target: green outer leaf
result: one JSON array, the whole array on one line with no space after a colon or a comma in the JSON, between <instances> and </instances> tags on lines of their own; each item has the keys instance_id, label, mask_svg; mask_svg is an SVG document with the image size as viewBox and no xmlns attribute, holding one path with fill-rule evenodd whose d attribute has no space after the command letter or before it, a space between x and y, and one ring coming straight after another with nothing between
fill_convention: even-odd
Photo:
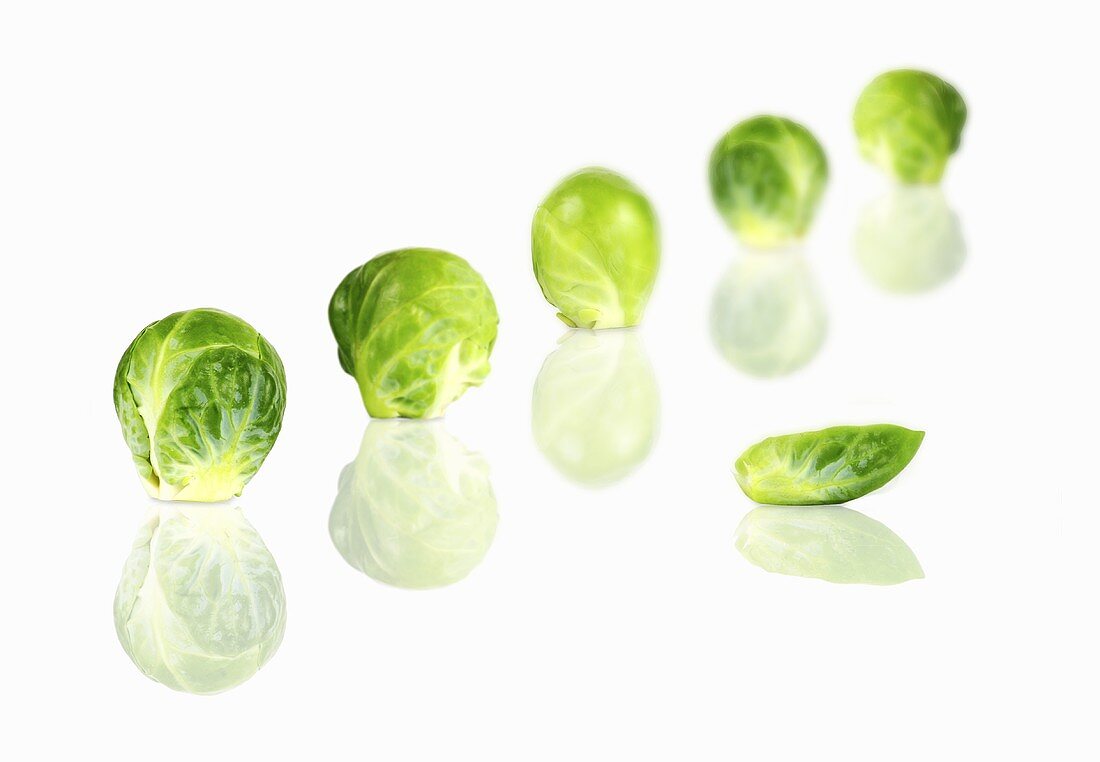
<instances>
[{"instance_id":1,"label":"green outer leaf","mask_svg":"<svg viewBox=\"0 0 1100 762\"><path fill-rule=\"evenodd\" d=\"M750 447L735 461L734 470L737 481L747 496L758 503L782 505L817 505L841 503L859 498L886 484L905 468L920 446L925 433L889 424L864 426L839 426L811 432L772 437Z\"/></svg>"},{"instance_id":2,"label":"green outer leaf","mask_svg":"<svg viewBox=\"0 0 1100 762\"><path fill-rule=\"evenodd\" d=\"M937 183L942 177L948 158L958 150L967 117L967 108L961 96L954 87L939 77L924 71L903 69L886 72L875 78L862 92L854 109L853 122L861 153L865 158L904 183Z\"/></svg>"},{"instance_id":3,"label":"green outer leaf","mask_svg":"<svg viewBox=\"0 0 1100 762\"><path fill-rule=\"evenodd\" d=\"M114 401L123 432L148 493L160 499L220 501L237 495L261 465L279 433L285 406L286 383L282 362L271 345L243 320L216 309L199 309L175 313L144 328L126 350L115 374Z\"/></svg>"},{"instance_id":4,"label":"green outer leaf","mask_svg":"<svg viewBox=\"0 0 1100 762\"><path fill-rule=\"evenodd\" d=\"M789 119L775 116L757 116L741 122L728 131L713 149L709 164L709 180L714 203L731 229L749 246L767 249L788 244L802 237L808 232L826 185L829 173L827 158L819 142L807 128Z\"/></svg>"},{"instance_id":5,"label":"green outer leaf","mask_svg":"<svg viewBox=\"0 0 1100 762\"><path fill-rule=\"evenodd\" d=\"M571 327L600 329L633 326L640 322L655 282L660 262L660 247L658 221L652 206L641 190L626 178L608 169L593 167L580 170L561 181L548 195L536 211L532 224L532 262L535 276L546 300L560 310L559 317Z\"/></svg>"},{"instance_id":6,"label":"green outer leaf","mask_svg":"<svg viewBox=\"0 0 1100 762\"><path fill-rule=\"evenodd\" d=\"M357 380L366 410L375 418L434 418L443 414L447 406L472 386L480 385L490 372L489 358L496 339L499 318L492 295L481 276L461 257L437 249L404 249L381 254L348 274L335 291L329 305L329 320L337 343L340 366Z\"/></svg>"},{"instance_id":7,"label":"green outer leaf","mask_svg":"<svg viewBox=\"0 0 1100 762\"><path fill-rule=\"evenodd\" d=\"M132 454L132 458L144 486L150 495L159 495L159 478L153 469L149 433L138 409L137 403L127 380L135 340L124 353L117 367L114 384L114 400L117 416L121 424L124 438Z\"/></svg>"},{"instance_id":8,"label":"green outer leaf","mask_svg":"<svg viewBox=\"0 0 1100 762\"><path fill-rule=\"evenodd\" d=\"M168 483L186 485L177 495L177 499L221 500L238 494L261 466L281 426L284 388L272 364L232 347L221 347L205 352L192 364L167 402L159 419L154 441L161 475Z\"/></svg>"},{"instance_id":9,"label":"green outer leaf","mask_svg":"<svg viewBox=\"0 0 1100 762\"><path fill-rule=\"evenodd\" d=\"M769 572L820 579L833 583L852 584L892 585L924 577L923 570L910 548L886 526L854 510L838 506L808 508L779 506L761 506L751 511L743 518L735 533L735 546L748 561Z\"/></svg>"}]
</instances>

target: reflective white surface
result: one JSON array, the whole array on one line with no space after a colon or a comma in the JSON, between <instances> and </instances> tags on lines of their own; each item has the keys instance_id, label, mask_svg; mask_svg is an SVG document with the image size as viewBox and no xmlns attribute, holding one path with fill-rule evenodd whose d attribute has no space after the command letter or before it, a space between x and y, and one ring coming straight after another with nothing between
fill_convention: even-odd
<instances>
[{"instance_id":1,"label":"reflective white surface","mask_svg":"<svg viewBox=\"0 0 1100 762\"><path fill-rule=\"evenodd\" d=\"M634 3L388 5L280 4L4 4L0 27L3 288L5 521L3 563L6 725L0 757L192 760L345 759L1086 759L1094 756L1096 498L1082 484L1095 469L1095 139L1086 113L1095 46L1067 7L1025 12L933 1L916 10L847 3L720 5L685 2L653 11ZM114 365L137 329L174 309L221 306L252 322L282 354L289 382L285 429L240 502L282 572L288 618L280 651L249 681L214 698L179 694L142 677L117 643L111 600L146 502L110 404ZM375 253L406 245L441 246L470 259L492 288L503 321L488 380L448 410L445 432L487 464L499 519L489 548L463 579L432 590L405 590L358 573L336 551L328 528L342 469L357 456L368 424L354 381L340 370L324 309L340 277ZM529 239L533 208L561 176L591 162L619 169L650 193L663 229L663 266L639 336L660 394L659 434L630 470L596 490L575 482L544 456L532 431L533 389L563 329L531 275ZM735 121L762 110L788 114L815 130L830 157L831 180L804 253L829 323L821 349L792 373L764 379L731 366L711 340L712 295L741 253L711 205L705 171L711 145ZM770 434L882 420L928 431L916 460L888 488L847 506L888 528L912 550L926 577L891 586L843 585L761 571L735 549L735 530L753 506L735 485L729 465L745 447ZM883 69L912 63L941 72L960 86L973 115L942 189L965 235L966 262L932 289L897 297L870 281L852 247L863 209L890 190L885 177L859 160L849 118L860 88Z\"/></svg>"}]
</instances>

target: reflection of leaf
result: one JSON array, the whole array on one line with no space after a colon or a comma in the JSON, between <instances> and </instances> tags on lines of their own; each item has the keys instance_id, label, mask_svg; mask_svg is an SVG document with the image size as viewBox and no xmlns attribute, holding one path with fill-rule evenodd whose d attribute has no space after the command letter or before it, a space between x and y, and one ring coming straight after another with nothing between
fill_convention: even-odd
<instances>
[{"instance_id":1,"label":"reflection of leaf","mask_svg":"<svg viewBox=\"0 0 1100 762\"><path fill-rule=\"evenodd\" d=\"M440 421L375 421L367 426L357 458L341 472L338 494L330 516L329 529L334 545L349 564L378 581L404 588L431 588L451 584L465 578L487 553L494 536L498 517L496 500L491 486L486 462L447 433Z\"/></svg>"},{"instance_id":2,"label":"reflection of leaf","mask_svg":"<svg viewBox=\"0 0 1100 762\"><path fill-rule=\"evenodd\" d=\"M921 566L908 546L886 526L856 511L840 506L811 507L762 506L748 512L736 530L735 546L747 560L769 572L821 579L829 582L890 585L925 577Z\"/></svg>"},{"instance_id":3,"label":"reflection of leaf","mask_svg":"<svg viewBox=\"0 0 1100 762\"><path fill-rule=\"evenodd\" d=\"M647 457L656 439L659 420L659 394L654 374L638 334L632 331L573 331L546 360L535 382L532 403L532 433L541 452L567 477L586 485L604 485L624 477Z\"/></svg>"},{"instance_id":4,"label":"reflection of leaf","mask_svg":"<svg viewBox=\"0 0 1100 762\"><path fill-rule=\"evenodd\" d=\"M899 186L865 207L861 214L854 238L855 256L869 279L884 290L897 293L915 293L930 290L951 279L961 267L966 257L966 247L959 219L948 204L939 186Z\"/></svg>"},{"instance_id":5,"label":"reflection of leaf","mask_svg":"<svg viewBox=\"0 0 1100 762\"><path fill-rule=\"evenodd\" d=\"M807 364L818 352L824 341L827 328L827 318L812 275L803 257L795 251L767 252L750 252L738 258L724 274L713 295L711 310L711 335L716 348L731 365L748 374L760 377L775 377L790 374Z\"/></svg>"}]
</instances>

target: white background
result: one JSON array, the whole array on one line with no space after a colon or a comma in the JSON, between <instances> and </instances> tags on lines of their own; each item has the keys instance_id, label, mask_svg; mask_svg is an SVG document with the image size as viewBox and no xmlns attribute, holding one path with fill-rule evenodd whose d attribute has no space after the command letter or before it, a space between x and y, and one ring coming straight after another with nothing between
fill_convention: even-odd
<instances>
[{"instance_id":1,"label":"white background","mask_svg":"<svg viewBox=\"0 0 1100 762\"><path fill-rule=\"evenodd\" d=\"M1096 504L1067 499L1087 438L1096 404L1073 401L1097 346L1077 309L1096 273L1096 56L1082 4L848 3L562 3L179 3L6 2L0 12L0 243L4 362L3 757L17 759L104 752L116 759L765 759L1096 758L1094 543ZM215 698L177 694L141 676L118 645L110 613L114 587L147 503L115 421L110 386L119 355L142 325L178 309L216 305L250 320L282 354L290 388L284 429L271 455L240 501L283 572L290 616L282 649L250 682ZM333 549L326 527L340 469L355 456L367 419L352 379L340 370L325 314L329 294L346 272L383 250L438 245L468 258L492 287L502 317L491 377L448 412L447 430L488 460L501 512L497 537L485 560L464 582L428 593L386 588L351 569ZM529 223L536 204L562 175L590 163L621 170L648 192L663 222L663 268L641 332L661 388L661 435L647 461L623 481L595 492L566 481L537 451L529 428L532 382L563 330L530 273ZM711 204L704 174L711 145L733 122L762 111L789 115L810 126L828 150L833 176L805 251L829 311L826 345L806 370L776 381L754 380L725 363L711 344L707 320L712 289L738 251ZM929 432L916 461L890 488L852 505L903 537L928 577L892 588L844 586L762 572L733 549L733 530L750 507L729 472L741 449L767 435L836 423L892 421ZM961 151L950 163L943 190L963 225L969 253L959 275L928 295L886 295L865 278L850 250L859 210L889 185L859 158L849 119L858 92L880 70L909 65L933 69L959 86L971 109Z\"/></svg>"}]
</instances>

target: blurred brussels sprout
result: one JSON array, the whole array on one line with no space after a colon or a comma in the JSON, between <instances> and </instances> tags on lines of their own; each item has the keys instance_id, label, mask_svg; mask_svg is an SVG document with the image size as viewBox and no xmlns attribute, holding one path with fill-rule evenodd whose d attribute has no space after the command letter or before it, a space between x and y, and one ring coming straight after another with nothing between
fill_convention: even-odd
<instances>
[{"instance_id":1,"label":"blurred brussels sprout","mask_svg":"<svg viewBox=\"0 0 1100 762\"><path fill-rule=\"evenodd\" d=\"M936 183L941 179L948 159L959 147L967 115L966 105L956 89L935 75L918 70L895 70L879 75L864 89L855 106L854 124L861 155L904 183Z\"/></svg>"},{"instance_id":2,"label":"blurred brussels sprout","mask_svg":"<svg viewBox=\"0 0 1100 762\"><path fill-rule=\"evenodd\" d=\"M750 375L767 378L790 374L806 365L820 350L827 332L827 316L810 269L801 253L794 250L763 253L749 251L735 260L722 277L713 295L710 320L712 340L719 352L731 365Z\"/></svg>"},{"instance_id":3,"label":"blurred brussels sprout","mask_svg":"<svg viewBox=\"0 0 1100 762\"><path fill-rule=\"evenodd\" d=\"M464 579L483 559L493 541L498 519L497 505L485 459L467 449L445 430L441 421L373 421L366 427L358 457L341 471L338 494L330 514L329 531L335 547L351 566L380 582L402 588L419 589L441 587Z\"/></svg>"},{"instance_id":4,"label":"blurred brussels sprout","mask_svg":"<svg viewBox=\"0 0 1100 762\"><path fill-rule=\"evenodd\" d=\"M852 583L878 585L892 585L924 577L923 570L910 548L886 526L856 511L839 506L809 507L763 506L754 509L745 516L736 530L735 546L749 562L767 571L780 574L820 579L834 583Z\"/></svg>"},{"instance_id":5,"label":"blurred brussels sprout","mask_svg":"<svg viewBox=\"0 0 1100 762\"><path fill-rule=\"evenodd\" d=\"M639 335L633 331L596 332L576 331L570 333L556 350L547 357L536 379L532 404L532 432L537 445L546 458L567 477L584 485L601 486L620 480L646 459L656 440L659 426L660 402L656 379Z\"/></svg>"},{"instance_id":6,"label":"blurred brussels sprout","mask_svg":"<svg viewBox=\"0 0 1100 762\"><path fill-rule=\"evenodd\" d=\"M741 122L728 131L713 149L709 165L709 178L713 200L721 215L743 243L751 247L770 248L783 245L801 238L806 234L812 222L828 178L828 163L821 145L807 128L789 119L775 116L758 116Z\"/></svg>"},{"instance_id":7,"label":"blurred brussels sprout","mask_svg":"<svg viewBox=\"0 0 1100 762\"><path fill-rule=\"evenodd\" d=\"M125 651L145 675L175 690L209 695L232 688L249 679L272 657L282 641L286 619L285 598L279 569L259 535L236 506L172 503L153 509L134 543L115 596L114 615L117 634Z\"/></svg>"},{"instance_id":8,"label":"blurred brussels sprout","mask_svg":"<svg viewBox=\"0 0 1100 762\"><path fill-rule=\"evenodd\" d=\"M856 257L868 277L884 290L899 293L915 293L929 290L949 280L957 273L966 257L966 247L959 218L949 206L939 186L898 186L864 208L859 219L854 239Z\"/></svg>"},{"instance_id":9,"label":"blurred brussels sprout","mask_svg":"<svg viewBox=\"0 0 1100 762\"><path fill-rule=\"evenodd\" d=\"M209 502L226 500L241 493L270 451L280 431L285 407L286 383L282 362L272 346L245 321L215 309L197 309L169 315L142 330L123 354L114 380L114 404L128 445L147 493L158 499Z\"/></svg>"},{"instance_id":10,"label":"blurred brussels sprout","mask_svg":"<svg viewBox=\"0 0 1100 762\"><path fill-rule=\"evenodd\" d=\"M471 386L480 386L490 371L489 358L497 335L498 315L495 302L483 279L464 259L444 251L418 248L394 251L377 256L348 274L337 288L329 304L329 321L338 345L339 360L343 369L357 380L366 411L374 418L436 418Z\"/></svg>"},{"instance_id":11,"label":"blurred brussels sprout","mask_svg":"<svg viewBox=\"0 0 1100 762\"><path fill-rule=\"evenodd\" d=\"M639 323L654 285L659 265L659 232L655 212L643 192L623 176L603 168L587 168L570 175L553 189L536 211L532 227L532 251L535 276L546 299L559 310L558 317L569 326L598 329L631 326Z\"/></svg>"}]
</instances>

